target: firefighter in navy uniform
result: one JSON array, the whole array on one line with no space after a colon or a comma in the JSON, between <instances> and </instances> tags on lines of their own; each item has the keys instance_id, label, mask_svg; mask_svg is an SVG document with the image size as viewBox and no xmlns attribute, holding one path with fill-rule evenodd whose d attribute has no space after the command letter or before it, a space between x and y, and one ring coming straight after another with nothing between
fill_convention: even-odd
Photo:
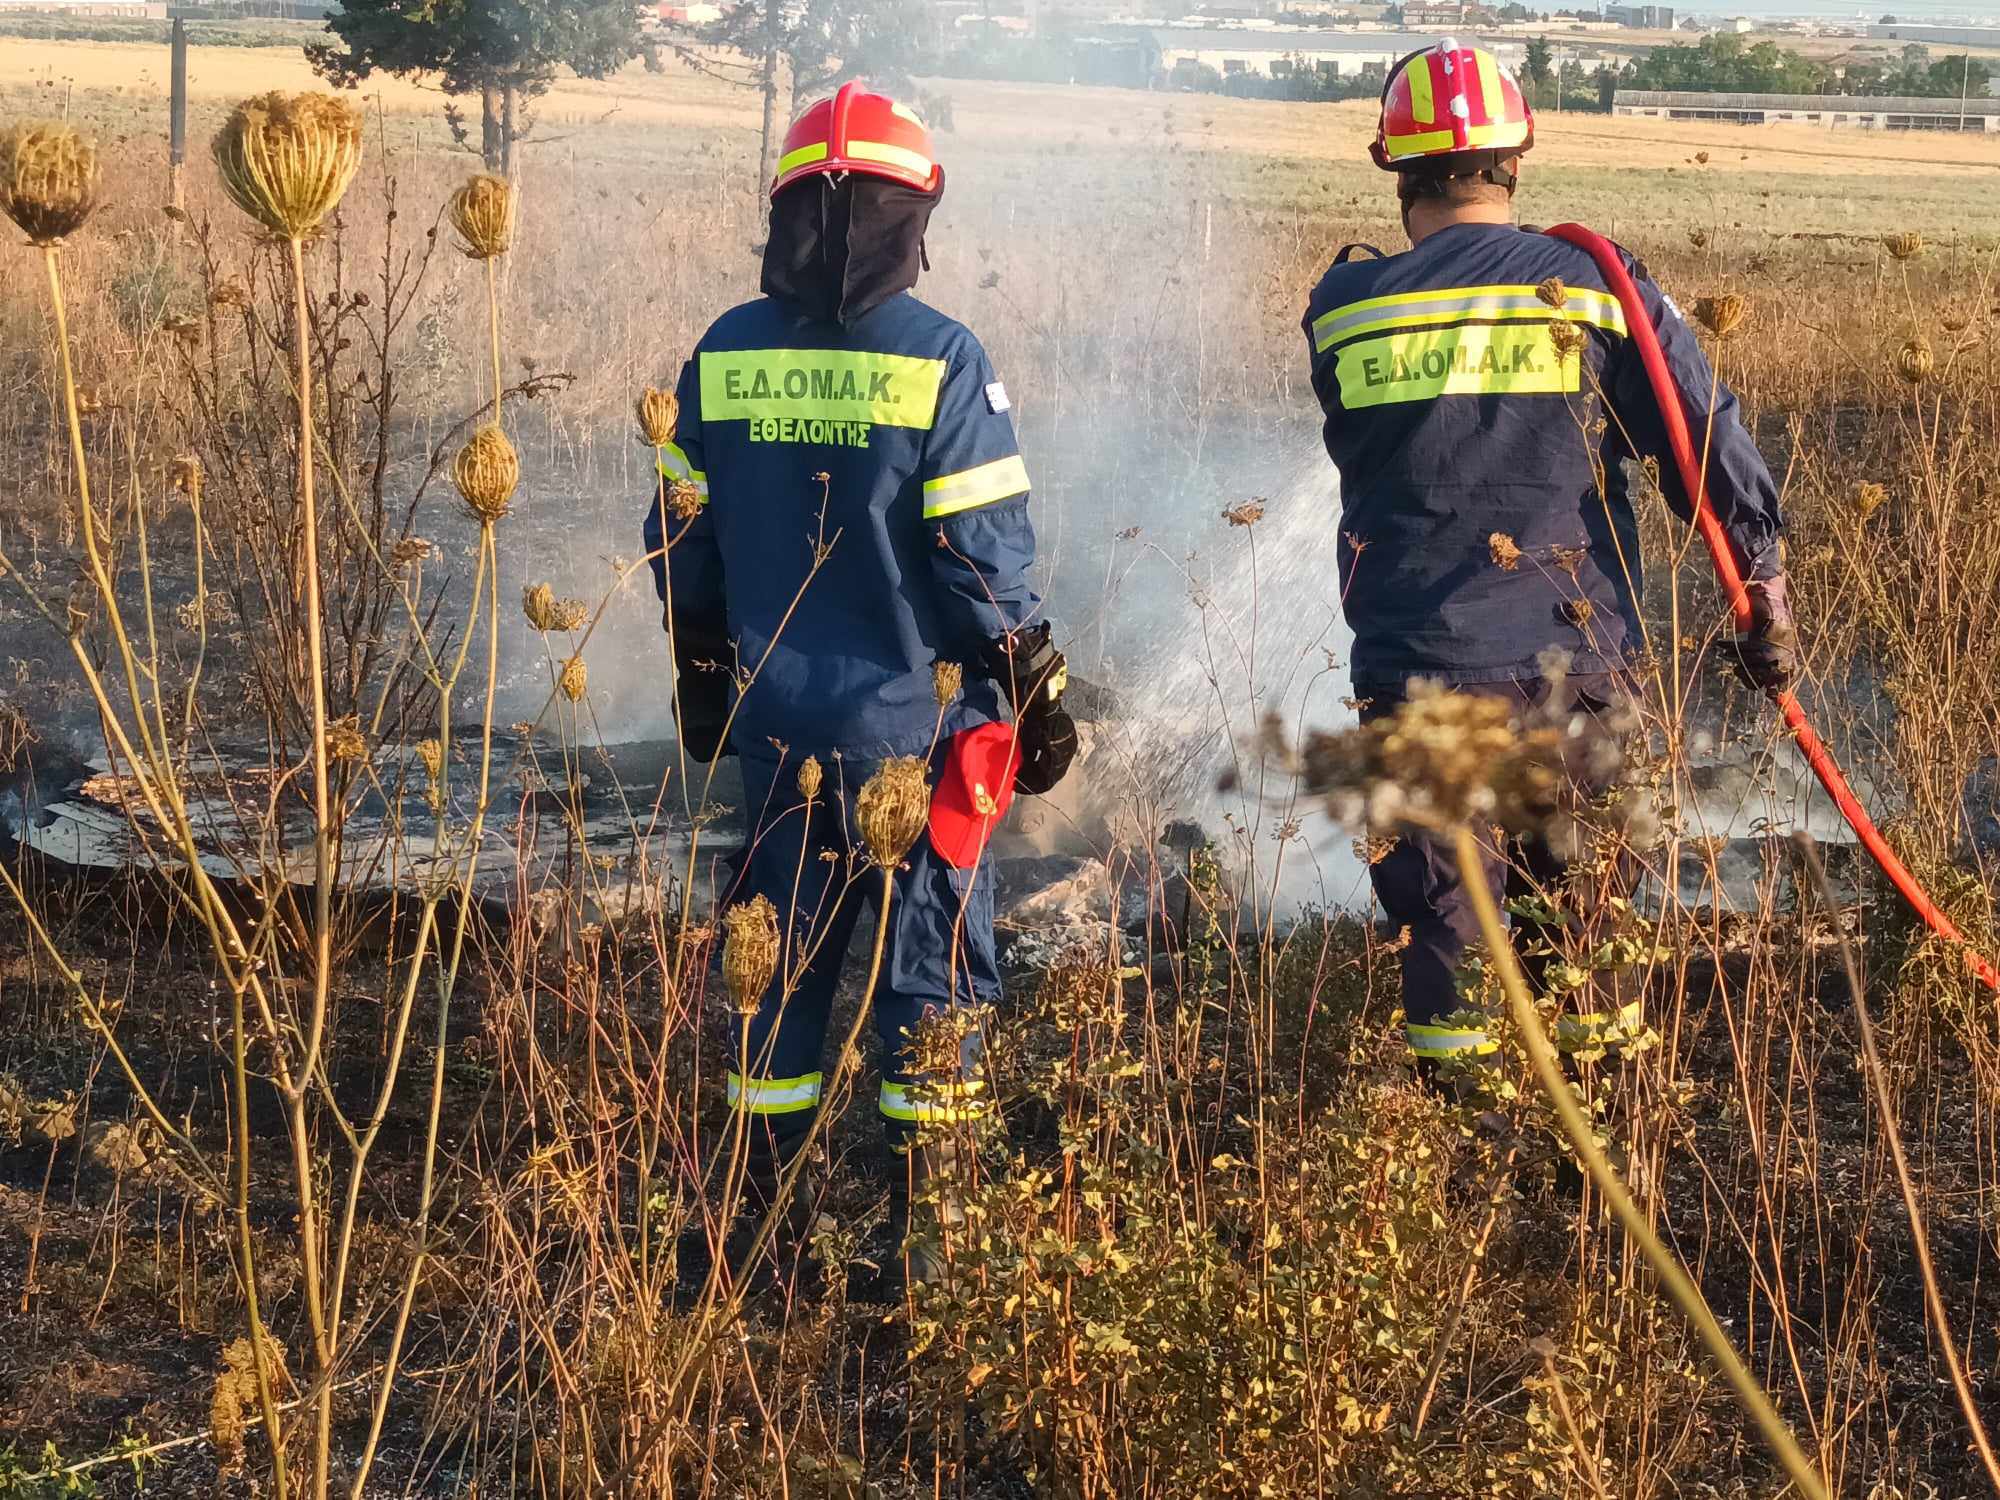
<instances>
[{"instance_id":1,"label":"firefighter in navy uniform","mask_svg":"<svg viewBox=\"0 0 2000 1500\"><path fill-rule=\"evenodd\" d=\"M1028 483L1003 386L971 332L908 294L923 264L923 236L944 184L928 130L908 107L853 83L809 107L788 132L776 175L760 297L721 316L701 339L679 378L680 421L645 528L656 577L678 661L676 703L682 740L695 756L740 755L751 846L734 901L766 895L777 909L783 947L778 973L727 1076L729 1104L751 1116L748 1206L765 1209L820 1107L827 1019L850 937L878 885L864 874L854 797L885 756L929 756L933 782L931 827L897 870L875 1012L883 1048L880 1104L892 1145L906 1146L920 1120L980 1107L976 1029L964 1045L957 1077L917 1081L905 1042L927 1011L991 1004L998 996L991 876L979 867L983 839L1015 788L1047 791L1067 768L1075 732L1059 701L1066 674L1029 574L1036 555ZM893 1200L905 1225L910 1181L938 1168L938 1151L910 1151ZM963 668L963 689L941 706L933 669L942 662ZM785 1249L797 1251L808 1206L802 1193L786 1207ZM809 757L822 766L816 795L801 789L799 771Z\"/></svg>"},{"instance_id":2,"label":"firefighter in navy uniform","mask_svg":"<svg viewBox=\"0 0 2000 1500\"><path fill-rule=\"evenodd\" d=\"M1489 52L1449 41L1401 60L1386 79L1374 161L1395 175L1410 250L1392 256L1348 246L1313 292L1304 321L1326 447L1341 475L1340 589L1353 635L1352 677L1366 717L1393 712L1419 677L1530 709L1548 697L1544 652L1566 652L1576 707L1604 714L1625 701L1640 648L1641 559L1626 459L1656 457L1665 498L1684 520L1692 515L1668 452L1666 431L1621 310L1585 250L1514 225L1512 199L1533 134L1533 117L1515 81ZM1731 649L1738 669L1758 688L1784 685L1795 666L1795 642L1782 570L1778 497L1770 472L1678 311L1636 263L1631 266L1700 446L1706 433L1708 499L1731 541L1752 602L1754 625ZM1409 1045L1421 1063L1492 1050L1482 1027L1452 1020L1463 1008L1454 981L1477 928L1448 840L1406 834L1370 872L1389 924L1410 931L1401 960ZM1558 893L1567 867L1545 843L1531 839L1493 850L1487 874L1497 894ZM1614 1041L1638 1022L1636 1003L1613 982L1564 1025L1558 1039L1576 1047ZM1572 916L1589 928L1628 879L1614 870Z\"/></svg>"}]
</instances>

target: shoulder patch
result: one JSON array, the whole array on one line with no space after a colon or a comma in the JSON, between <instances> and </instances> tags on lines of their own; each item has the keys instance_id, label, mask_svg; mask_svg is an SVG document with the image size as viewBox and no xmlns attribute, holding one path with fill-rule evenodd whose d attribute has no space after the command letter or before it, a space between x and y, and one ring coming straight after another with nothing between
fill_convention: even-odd
<instances>
[{"instance_id":1,"label":"shoulder patch","mask_svg":"<svg viewBox=\"0 0 2000 1500\"><path fill-rule=\"evenodd\" d=\"M989 412L996 415L1008 412L1011 404L1004 384L997 380L988 384L983 388Z\"/></svg>"}]
</instances>

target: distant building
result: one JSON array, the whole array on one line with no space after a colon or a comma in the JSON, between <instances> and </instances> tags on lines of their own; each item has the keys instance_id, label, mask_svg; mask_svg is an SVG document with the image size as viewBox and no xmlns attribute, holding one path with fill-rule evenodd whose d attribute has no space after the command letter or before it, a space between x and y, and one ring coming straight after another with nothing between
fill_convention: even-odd
<instances>
[{"instance_id":1,"label":"distant building","mask_svg":"<svg viewBox=\"0 0 2000 1500\"><path fill-rule=\"evenodd\" d=\"M1467 7L1462 0L1408 0L1403 9L1403 23L1413 28L1440 28L1448 30L1463 27L1467 17Z\"/></svg>"},{"instance_id":2,"label":"distant building","mask_svg":"<svg viewBox=\"0 0 2000 1500\"><path fill-rule=\"evenodd\" d=\"M1614 98L1614 115L1690 121L1703 120L1753 125L1791 123L1847 128L2000 133L2000 98L1925 98L1618 90Z\"/></svg>"},{"instance_id":3,"label":"distant building","mask_svg":"<svg viewBox=\"0 0 2000 1500\"><path fill-rule=\"evenodd\" d=\"M1960 26L1897 22L1866 26L1866 35L1872 39L1901 41L1907 43L2000 48L2000 26Z\"/></svg>"},{"instance_id":4,"label":"distant building","mask_svg":"<svg viewBox=\"0 0 2000 1500\"><path fill-rule=\"evenodd\" d=\"M1735 17L1722 22L1718 29L1727 32L1737 34L1749 34L1755 29L1755 23L1747 17Z\"/></svg>"},{"instance_id":5,"label":"distant building","mask_svg":"<svg viewBox=\"0 0 2000 1500\"><path fill-rule=\"evenodd\" d=\"M0 12L15 13L46 13L78 18L163 19L168 18L168 6L164 0L0 0Z\"/></svg>"},{"instance_id":6,"label":"distant building","mask_svg":"<svg viewBox=\"0 0 2000 1500\"><path fill-rule=\"evenodd\" d=\"M1441 35L1406 32L1278 28L1211 28L1173 26L1153 28L1151 33L1158 45L1161 64L1171 81L1206 67L1225 77L1249 74L1281 78L1303 69L1345 79L1383 71L1407 54L1438 45ZM1526 52L1520 43L1498 42L1489 46L1502 63L1518 67Z\"/></svg>"},{"instance_id":7,"label":"distant building","mask_svg":"<svg viewBox=\"0 0 2000 1500\"><path fill-rule=\"evenodd\" d=\"M1675 25L1675 11L1671 6L1648 5L1610 5L1603 8L1604 18L1630 29L1673 31Z\"/></svg>"}]
</instances>

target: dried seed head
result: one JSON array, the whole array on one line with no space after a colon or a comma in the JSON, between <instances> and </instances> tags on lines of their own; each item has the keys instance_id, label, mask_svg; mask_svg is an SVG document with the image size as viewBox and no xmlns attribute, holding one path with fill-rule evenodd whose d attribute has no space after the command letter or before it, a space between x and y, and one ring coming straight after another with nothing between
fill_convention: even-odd
<instances>
[{"instance_id":1,"label":"dried seed head","mask_svg":"<svg viewBox=\"0 0 2000 1500\"><path fill-rule=\"evenodd\" d=\"M1265 516L1267 509L1267 502L1261 499L1252 499L1238 504L1223 511L1222 518L1232 527L1252 527Z\"/></svg>"},{"instance_id":2,"label":"dried seed head","mask_svg":"<svg viewBox=\"0 0 2000 1500\"><path fill-rule=\"evenodd\" d=\"M353 716L349 716L327 725L327 750L332 759L338 762L361 762L367 759L368 753L366 740Z\"/></svg>"},{"instance_id":3,"label":"dried seed head","mask_svg":"<svg viewBox=\"0 0 2000 1500\"><path fill-rule=\"evenodd\" d=\"M1494 564L1504 571L1516 571L1523 554L1514 539L1508 534L1496 531L1489 535L1489 551Z\"/></svg>"},{"instance_id":4,"label":"dried seed head","mask_svg":"<svg viewBox=\"0 0 2000 1500\"><path fill-rule=\"evenodd\" d=\"M442 767L442 754L440 742L432 737L416 743L415 752L424 769L428 781L434 786L440 778Z\"/></svg>"},{"instance_id":5,"label":"dried seed head","mask_svg":"<svg viewBox=\"0 0 2000 1500\"><path fill-rule=\"evenodd\" d=\"M1962 306L1954 304L1946 307L1939 312L1940 326L1947 332L1955 334L1963 332L1969 327L1972 321L1972 313Z\"/></svg>"},{"instance_id":6,"label":"dried seed head","mask_svg":"<svg viewBox=\"0 0 2000 1500\"><path fill-rule=\"evenodd\" d=\"M582 625L589 615L589 606L585 601L578 599L564 599L555 601L551 614L552 628L561 631L574 631Z\"/></svg>"},{"instance_id":7,"label":"dried seed head","mask_svg":"<svg viewBox=\"0 0 2000 1500\"><path fill-rule=\"evenodd\" d=\"M776 973L780 951L780 934L775 908L767 896L760 893L748 901L731 906L723 915L725 933L722 964L725 983L739 1014L755 1013Z\"/></svg>"},{"instance_id":8,"label":"dried seed head","mask_svg":"<svg viewBox=\"0 0 2000 1500\"><path fill-rule=\"evenodd\" d=\"M1882 245L1896 261L1908 261L1921 255L1925 247L1924 239L1920 233L1913 231L1902 231L1883 236Z\"/></svg>"},{"instance_id":9,"label":"dried seed head","mask_svg":"<svg viewBox=\"0 0 2000 1500\"><path fill-rule=\"evenodd\" d=\"M337 204L358 171L363 145L363 119L357 108L337 95L315 92L291 94L273 91L239 103L214 139L211 149L227 193L241 209L273 232L290 239L302 239L314 233Z\"/></svg>"},{"instance_id":10,"label":"dried seed head","mask_svg":"<svg viewBox=\"0 0 2000 1500\"><path fill-rule=\"evenodd\" d=\"M502 429L491 423L479 427L455 459L453 471L454 482L461 496L477 518L489 524L505 516L519 479L519 460L514 448Z\"/></svg>"},{"instance_id":11,"label":"dried seed head","mask_svg":"<svg viewBox=\"0 0 2000 1500\"><path fill-rule=\"evenodd\" d=\"M683 479L673 479L667 484L667 508L676 520L691 521L703 508L704 500L698 487L690 481Z\"/></svg>"},{"instance_id":12,"label":"dried seed head","mask_svg":"<svg viewBox=\"0 0 2000 1500\"><path fill-rule=\"evenodd\" d=\"M1886 503L1888 496L1886 487L1881 484L1872 482L1863 482L1858 487L1855 499L1856 509L1863 520L1870 518Z\"/></svg>"},{"instance_id":13,"label":"dried seed head","mask_svg":"<svg viewBox=\"0 0 2000 1500\"><path fill-rule=\"evenodd\" d=\"M514 226L516 197L514 186L504 178L488 174L477 174L469 179L453 194L448 207L449 217L461 240L460 248L468 258L487 260L503 254L510 248Z\"/></svg>"},{"instance_id":14,"label":"dried seed head","mask_svg":"<svg viewBox=\"0 0 2000 1500\"><path fill-rule=\"evenodd\" d=\"M579 703L587 692L588 680L587 666L581 655L573 655L564 663L559 680L560 691L572 703Z\"/></svg>"},{"instance_id":15,"label":"dried seed head","mask_svg":"<svg viewBox=\"0 0 2000 1500\"><path fill-rule=\"evenodd\" d=\"M963 682L963 667L957 663L940 660L933 665L934 698L940 708L949 706L959 695Z\"/></svg>"},{"instance_id":16,"label":"dried seed head","mask_svg":"<svg viewBox=\"0 0 2000 1500\"><path fill-rule=\"evenodd\" d=\"M1548 341L1556 353L1559 361L1566 360L1578 354L1585 342L1586 337L1583 331L1576 323L1566 320L1557 320L1550 323L1547 330Z\"/></svg>"},{"instance_id":17,"label":"dried seed head","mask_svg":"<svg viewBox=\"0 0 2000 1500\"><path fill-rule=\"evenodd\" d=\"M429 560L437 550L429 541L421 537L407 536L397 540L391 550L392 562L398 566L407 566Z\"/></svg>"},{"instance_id":18,"label":"dried seed head","mask_svg":"<svg viewBox=\"0 0 2000 1500\"><path fill-rule=\"evenodd\" d=\"M1567 288L1561 277L1552 276L1537 284L1536 295L1546 305L1555 309L1565 308L1567 301Z\"/></svg>"},{"instance_id":19,"label":"dried seed head","mask_svg":"<svg viewBox=\"0 0 2000 1500\"><path fill-rule=\"evenodd\" d=\"M888 869L898 865L923 832L929 815L930 794L925 762L920 757L906 756L886 759L862 787L856 802L857 819L865 842L877 863Z\"/></svg>"},{"instance_id":20,"label":"dried seed head","mask_svg":"<svg viewBox=\"0 0 2000 1500\"><path fill-rule=\"evenodd\" d=\"M198 455L191 453L186 453L175 456L171 463L171 478L175 490L188 497L194 506L199 506L203 496L205 485L205 469Z\"/></svg>"},{"instance_id":21,"label":"dried seed head","mask_svg":"<svg viewBox=\"0 0 2000 1500\"><path fill-rule=\"evenodd\" d=\"M552 589L547 583L539 583L524 589L523 610L528 623L538 632L547 632L554 627L555 613L555 600Z\"/></svg>"},{"instance_id":22,"label":"dried seed head","mask_svg":"<svg viewBox=\"0 0 2000 1500\"><path fill-rule=\"evenodd\" d=\"M1896 374L1903 380L1912 385L1921 384L1932 375L1935 364L1934 354L1928 341L1918 337L1906 341L1897 352L1893 361Z\"/></svg>"},{"instance_id":23,"label":"dried seed head","mask_svg":"<svg viewBox=\"0 0 2000 1500\"><path fill-rule=\"evenodd\" d=\"M1718 338L1727 337L1744 323L1750 310L1748 301L1739 294L1726 293L1698 299L1694 309L1696 318Z\"/></svg>"},{"instance_id":24,"label":"dried seed head","mask_svg":"<svg viewBox=\"0 0 2000 1500\"><path fill-rule=\"evenodd\" d=\"M677 396L673 392L647 386L635 402L635 410L643 441L656 449L672 442L676 436L679 411Z\"/></svg>"},{"instance_id":25,"label":"dried seed head","mask_svg":"<svg viewBox=\"0 0 2000 1500\"><path fill-rule=\"evenodd\" d=\"M102 173L94 144L73 127L55 121L20 124L0 133L0 212L4 212L38 248L57 244L83 225L97 206Z\"/></svg>"},{"instance_id":26,"label":"dried seed head","mask_svg":"<svg viewBox=\"0 0 2000 1500\"><path fill-rule=\"evenodd\" d=\"M823 781L823 769L821 763L816 756L808 756L800 766L797 777L797 786L803 798L809 803L817 798Z\"/></svg>"}]
</instances>

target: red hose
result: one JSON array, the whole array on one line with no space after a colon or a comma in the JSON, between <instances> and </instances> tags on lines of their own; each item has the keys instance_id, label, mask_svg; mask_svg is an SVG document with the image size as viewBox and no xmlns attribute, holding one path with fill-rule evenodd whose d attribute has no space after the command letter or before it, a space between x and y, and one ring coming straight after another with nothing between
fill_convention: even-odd
<instances>
[{"instance_id":1,"label":"red hose","mask_svg":"<svg viewBox=\"0 0 2000 1500\"><path fill-rule=\"evenodd\" d=\"M1672 454L1739 632L1751 628L1751 609L1740 571L1723 528L1708 503L1703 469L1697 458L1683 410L1680 392L1669 370L1648 311L1618 249L1608 240L1583 226L1566 223L1545 231L1590 253L1611 292L1619 300L1663 418ZM1937 906L1892 850L1856 798L1845 777L1792 692L1781 689L1770 694L1806 760L1866 850L1924 923L1942 938L1959 946L1970 970L1986 986L2000 991L2000 971L1970 946L1952 921Z\"/></svg>"}]
</instances>

